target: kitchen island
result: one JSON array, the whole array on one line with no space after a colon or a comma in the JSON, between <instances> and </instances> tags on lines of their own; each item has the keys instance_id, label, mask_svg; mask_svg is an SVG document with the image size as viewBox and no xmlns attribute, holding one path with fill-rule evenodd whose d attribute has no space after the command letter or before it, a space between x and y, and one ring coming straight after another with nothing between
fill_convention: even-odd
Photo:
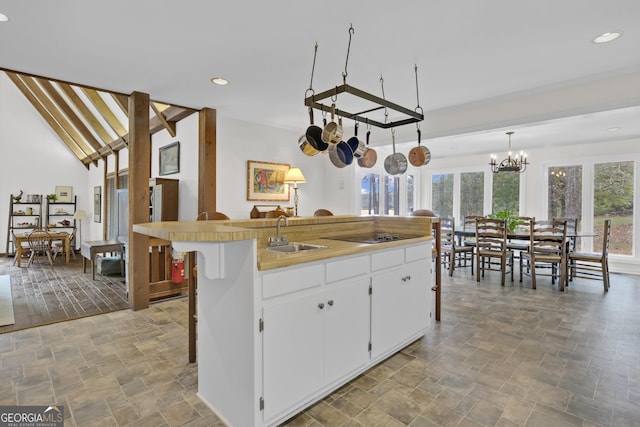
<instances>
[{"instance_id":1,"label":"kitchen island","mask_svg":"<svg viewBox=\"0 0 640 427\"><path fill-rule=\"evenodd\" d=\"M235 426L258 426L279 424L422 336L429 329L434 317L431 264L432 242L430 218L418 217L409 218L337 216L333 217L291 218L281 232L293 241L322 247L296 253L280 253L267 249L268 237L276 235L276 219L152 223L134 225L135 232L172 241L175 251L197 251L198 261L198 395L227 424ZM398 239L373 244L343 240L356 232L362 234L380 234L397 235Z\"/></svg>"}]
</instances>

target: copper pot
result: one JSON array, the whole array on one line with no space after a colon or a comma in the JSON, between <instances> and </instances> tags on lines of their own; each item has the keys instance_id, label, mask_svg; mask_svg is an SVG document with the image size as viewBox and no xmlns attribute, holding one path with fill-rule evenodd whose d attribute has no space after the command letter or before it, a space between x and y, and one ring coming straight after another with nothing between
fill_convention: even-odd
<instances>
[{"instance_id":1,"label":"copper pot","mask_svg":"<svg viewBox=\"0 0 640 427\"><path fill-rule=\"evenodd\" d=\"M421 132L418 128L418 146L411 149L409 153L409 161L413 166L418 167L426 165L430 162L431 156L430 150L426 147L420 145L421 141Z\"/></svg>"},{"instance_id":2,"label":"copper pot","mask_svg":"<svg viewBox=\"0 0 640 427\"><path fill-rule=\"evenodd\" d=\"M370 130L368 130L366 136L366 148L363 154L357 161L359 166L365 168L371 168L376 164L377 160L377 152L373 148L369 148Z\"/></svg>"}]
</instances>

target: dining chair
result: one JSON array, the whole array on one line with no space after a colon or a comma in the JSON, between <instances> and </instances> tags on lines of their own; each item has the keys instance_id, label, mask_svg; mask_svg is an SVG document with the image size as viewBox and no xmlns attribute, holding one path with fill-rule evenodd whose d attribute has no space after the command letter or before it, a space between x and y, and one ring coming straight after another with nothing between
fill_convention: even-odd
<instances>
[{"instance_id":1,"label":"dining chair","mask_svg":"<svg viewBox=\"0 0 640 427\"><path fill-rule=\"evenodd\" d=\"M210 212L204 211L199 213L196 219L197 221L206 220L229 220L230 218L225 214L221 212L215 211L217 212Z\"/></svg>"},{"instance_id":2,"label":"dining chair","mask_svg":"<svg viewBox=\"0 0 640 427\"><path fill-rule=\"evenodd\" d=\"M520 257L520 252L527 251L529 247L529 239L524 240L522 239L509 238L507 244L507 248L514 251L514 258L519 259ZM535 217L519 216L515 219L518 221L516 226L513 232L520 234L525 234L529 237L530 228L530 224L535 221Z\"/></svg>"},{"instance_id":3,"label":"dining chair","mask_svg":"<svg viewBox=\"0 0 640 427\"><path fill-rule=\"evenodd\" d=\"M528 251L521 253L520 264L520 282L522 282L524 274L531 276L532 284L532 288L536 290L536 279L537 275L550 276L553 285L558 278L560 290L563 291L566 280L566 235L567 225L566 221L552 220L545 221L535 221L530 224L530 234L529 247Z\"/></svg>"},{"instance_id":4,"label":"dining chair","mask_svg":"<svg viewBox=\"0 0 640 427\"><path fill-rule=\"evenodd\" d=\"M53 244L52 245L53 261L54 263L58 255L65 255L65 246L64 241L60 240L57 241L52 237ZM68 238L69 240L69 247L70 255L76 260L75 249L75 237L78 230L74 227L71 233Z\"/></svg>"},{"instance_id":5,"label":"dining chair","mask_svg":"<svg viewBox=\"0 0 640 427\"><path fill-rule=\"evenodd\" d=\"M455 228L455 219L452 217L441 217L440 219L442 239L441 245L443 266L447 268L451 277L456 267L456 266L461 267L471 266L471 275L474 271L474 248L471 246L458 245L456 241Z\"/></svg>"},{"instance_id":6,"label":"dining chair","mask_svg":"<svg viewBox=\"0 0 640 427\"><path fill-rule=\"evenodd\" d=\"M483 218L476 218L475 226L476 260L476 279L479 283L481 276L484 277L485 270L492 270L501 271L501 285L504 286L506 274L510 273L513 282L513 252L507 248L507 244L506 221L501 219L481 217Z\"/></svg>"},{"instance_id":7,"label":"dining chair","mask_svg":"<svg viewBox=\"0 0 640 427\"><path fill-rule=\"evenodd\" d=\"M608 263L608 254L610 238L611 219L605 219L603 229L602 251L599 253L588 253L572 252L568 254L568 259L567 266L569 281L576 277L597 280L602 280L605 293L610 289L610 281Z\"/></svg>"},{"instance_id":8,"label":"dining chair","mask_svg":"<svg viewBox=\"0 0 640 427\"><path fill-rule=\"evenodd\" d=\"M481 218L485 218L480 215L470 215L464 217L463 222L463 230L468 231L473 231L473 236L465 236L460 239L460 245L475 247L476 245L475 235L476 223L476 219Z\"/></svg>"},{"instance_id":9,"label":"dining chair","mask_svg":"<svg viewBox=\"0 0 640 427\"><path fill-rule=\"evenodd\" d=\"M14 244L15 249L15 253L13 263L13 265L15 265L17 261L18 257L27 256L31 255L30 254L30 248L27 244L27 246L22 246L22 243L18 244L18 239L13 230L11 230L12 237Z\"/></svg>"},{"instance_id":10,"label":"dining chair","mask_svg":"<svg viewBox=\"0 0 640 427\"><path fill-rule=\"evenodd\" d=\"M330 210L324 209L318 209L314 212L313 216L332 216L334 215Z\"/></svg>"},{"instance_id":11,"label":"dining chair","mask_svg":"<svg viewBox=\"0 0 640 427\"><path fill-rule=\"evenodd\" d=\"M38 229L33 231L27 236L27 240L29 244L30 250L30 256L28 260L27 267L30 267L31 264L36 255L46 255L51 266L53 264L52 255L52 240L51 235L47 231Z\"/></svg>"}]
</instances>

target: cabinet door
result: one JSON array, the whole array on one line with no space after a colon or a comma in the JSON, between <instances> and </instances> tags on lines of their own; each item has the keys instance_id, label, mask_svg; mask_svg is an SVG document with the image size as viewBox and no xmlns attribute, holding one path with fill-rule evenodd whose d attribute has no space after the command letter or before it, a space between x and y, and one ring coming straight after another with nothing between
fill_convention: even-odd
<instances>
[{"instance_id":1,"label":"cabinet door","mask_svg":"<svg viewBox=\"0 0 640 427\"><path fill-rule=\"evenodd\" d=\"M324 310L317 306L325 300L318 291L295 297L283 297L281 302L263 307L264 330L263 335L263 373L264 421L268 420L321 388L323 381L323 363L324 345L322 341Z\"/></svg>"},{"instance_id":2,"label":"cabinet door","mask_svg":"<svg viewBox=\"0 0 640 427\"><path fill-rule=\"evenodd\" d=\"M402 328L403 321L401 317L406 315L404 306L405 302L402 293L402 280L403 268L396 268L391 270L376 274L372 278L371 315L371 329L372 357L376 358L404 340L404 338L399 332Z\"/></svg>"},{"instance_id":3,"label":"cabinet door","mask_svg":"<svg viewBox=\"0 0 640 427\"><path fill-rule=\"evenodd\" d=\"M331 383L365 365L369 360L369 354L368 345L370 337L370 314L369 277L365 277L337 283L324 292L325 330L325 383Z\"/></svg>"},{"instance_id":4,"label":"cabinet door","mask_svg":"<svg viewBox=\"0 0 640 427\"><path fill-rule=\"evenodd\" d=\"M406 280L402 284L406 310L404 319L407 336L414 334L426 328L430 327L430 313L432 309L432 301L434 297L431 287L431 267L429 261L424 260L410 263L405 266L405 276Z\"/></svg>"},{"instance_id":5,"label":"cabinet door","mask_svg":"<svg viewBox=\"0 0 640 427\"><path fill-rule=\"evenodd\" d=\"M374 275L372 281L373 291L371 301L371 317L372 357L375 358L387 352L400 344L421 330L429 327L429 313L432 307L428 300L432 297L430 289L430 267L427 259L407 264L402 268L398 268Z\"/></svg>"}]
</instances>

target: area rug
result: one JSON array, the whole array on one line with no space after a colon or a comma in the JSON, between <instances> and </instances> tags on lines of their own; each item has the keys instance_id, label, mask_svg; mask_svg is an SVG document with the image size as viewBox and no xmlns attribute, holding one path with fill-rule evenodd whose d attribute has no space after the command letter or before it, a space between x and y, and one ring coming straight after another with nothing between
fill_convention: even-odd
<instances>
[{"instance_id":1,"label":"area rug","mask_svg":"<svg viewBox=\"0 0 640 427\"><path fill-rule=\"evenodd\" d=\"M10 279L10 275L2 275L0 278L0 326L9 325L16 323L15 322L13 307L12 295Z\"/></svg>"}]
</instances>

